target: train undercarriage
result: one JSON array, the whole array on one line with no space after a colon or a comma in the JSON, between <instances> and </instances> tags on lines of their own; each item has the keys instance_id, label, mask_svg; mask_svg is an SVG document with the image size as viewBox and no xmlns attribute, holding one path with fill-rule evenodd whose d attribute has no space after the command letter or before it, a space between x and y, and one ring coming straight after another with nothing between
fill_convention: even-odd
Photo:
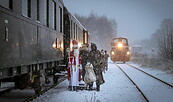
<instances>
[{"instance_id":1,"label":"train undercarriage","mask_svg":"<svg viewBox=\"0 0 173 102\"><path fill-rule=\"evenodd\" d=\"M54 62L44 63L40 64L36 64L24 66L9 68L5 68L0 70L0 82L14 82L16 90L17 89L25 89L27 88L34 89L36 94L40 93L42 89L42 86L49 85L57 84L59 78L65 74L60 74L61 72L65 70L65 65L61 64L62 63L56 61Z\"/></svg>"}]
</instances>

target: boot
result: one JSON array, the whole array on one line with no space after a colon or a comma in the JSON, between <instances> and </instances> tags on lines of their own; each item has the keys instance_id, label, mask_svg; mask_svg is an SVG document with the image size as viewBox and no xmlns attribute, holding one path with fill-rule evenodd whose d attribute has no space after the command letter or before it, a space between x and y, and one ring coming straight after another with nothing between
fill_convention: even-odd
<instances>
[{"instance_id":1,"label":"boot","mask_svg":"<svg viewBox=\"0 0 173 102\"><path fill-rule=\"evenodd\" d=\"M89 90L92 90L93 83L89 83Z\"/></svg>"},{"instance_id":2,"label":"boot","mask_svg":"<svg viewBox=\"0 0 173 102\"><path fill-rule=\"evenodd\" d=\"M100 91L100 84L98 83L96 83L96 91Z\"/></svg>"},{"instance_id":3,"label":"boot","mask_svg":"<svg viewBox=\"0 0 173 102\"><path fill-rule=\"evenodd\" d=\"M97 86L96 91L100 91L100 87L98 87Z\"/></svg>"},{"instance_id":4,"label":"boot","mask_svg":"<svg viewBox=\"0 0 173 102\"><path fill-rule=\"evenodd\" d=\"M68 87L69 91L72 91L72 86L70 86Z\"/></svg>"},{"instance_id":5,"label":"boot","mask_svg":"<svg viewBox=\"0 0 173 102\"><path fill-rule=\"evenodd\" d=\"M72 91L75 91L75 86L72 86Z\"/></svg>"},{"instance_id":6,"label":"boot","mask_svg":"<svg viewBox=\"0 0 173 102\"><path fill-rule=\"evenodd\" d=\"M79 87L77 85L75 91L78 92Z\"/></svg>"}]
</instances>

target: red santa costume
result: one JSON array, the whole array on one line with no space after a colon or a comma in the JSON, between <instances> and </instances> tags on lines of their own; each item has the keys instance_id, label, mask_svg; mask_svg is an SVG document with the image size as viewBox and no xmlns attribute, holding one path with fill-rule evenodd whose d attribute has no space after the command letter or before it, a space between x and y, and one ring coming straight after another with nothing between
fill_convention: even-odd
<instances>
[{"instance_id":1,"label":"red santa costume","mask_svg":"<svg viewBox=\"0 0 173 102\"><path fill-rule=\"evenodd\" d=\"M77 41L75 40L72 41L73 45L73 51L71 51L68 59L69 63L68 61L68 74L69 86L70 90L75 91L77 91L79 86L79 80L81 79L80 75L81 76L80 72L80 68L82 68L81 65L81 59L79 54L78 45Z\"/></svg>"}]
</instances>

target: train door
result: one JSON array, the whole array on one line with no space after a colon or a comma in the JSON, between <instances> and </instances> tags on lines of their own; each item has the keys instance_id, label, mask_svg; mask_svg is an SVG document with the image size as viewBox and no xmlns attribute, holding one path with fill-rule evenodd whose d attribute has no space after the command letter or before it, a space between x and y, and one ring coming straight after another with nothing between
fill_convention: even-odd
<instances>
[{"instance_id":1,"label":"train door","mask_svg":"<svg viewBox=\"0 0 173 102\"><path fill-rule=\"evenodd\" d=\"M67 52L67 48L70 48L70 19L69 18L68 12L66 8L64 8L64 27L63 28L64 28L63 42L64 42L64 45L63 45L64 46L64 51L63 51L64 52L64 59L67 59L68 58L68 52ZM66 64L67 62L65 62ZM67 61L65 60L65 61Z\"/></svg>"}]
</instances>

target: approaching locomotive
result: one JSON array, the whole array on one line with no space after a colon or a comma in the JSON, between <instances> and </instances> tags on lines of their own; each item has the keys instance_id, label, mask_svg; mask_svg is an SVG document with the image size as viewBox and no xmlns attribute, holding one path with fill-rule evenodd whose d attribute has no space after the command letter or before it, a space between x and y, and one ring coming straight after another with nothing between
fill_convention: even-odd
<instances>
[{"instance_id":1,"label":"approaching locomotive","mask_svg":"<svg viewBox=\"0 0 173 102\"><path fill-rule=\"evenodd\" d=\"M70 49L70 45L72 40L77 40L81 44L88 43L89 39L89 33L74 16L70 14L64 5L63 0L1 0L0 3L0 63L0 82L15 82L15 88L24 89L28 87L33 88L35 91L37 93L41 91L41 87L46 84L49 84L52 79L56 84L59 77L57 73L61 73L59 72L66 69L68 53L66 49Z\"/></svg>"},{"instance_id":2,"label":"approaching locomotive","mask_svg":"<svg viewBox=\"0 0 173 102\"><path fill-rule=\"evenodd\" d=\"M112 48L111 47L110 55L111 59L113 62L120 61L124 62L124 63L130 60L130 54L128 42L127 38L123 38L119 37L121 38L114 38L111 44Z\"/></svg>"}]
</instances>

